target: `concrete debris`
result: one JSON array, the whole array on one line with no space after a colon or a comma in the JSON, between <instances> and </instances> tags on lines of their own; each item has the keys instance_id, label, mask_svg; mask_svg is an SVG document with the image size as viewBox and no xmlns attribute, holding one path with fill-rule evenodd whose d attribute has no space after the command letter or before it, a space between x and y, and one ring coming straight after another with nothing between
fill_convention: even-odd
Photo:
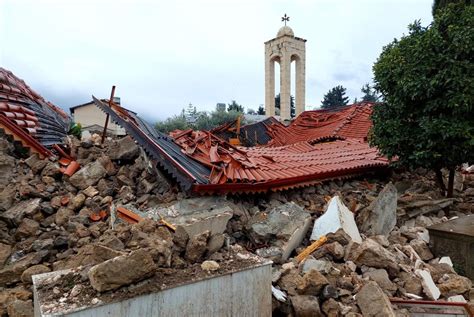
<instances>
[{"instance_id":1,"label":"concrete debris","mask_svg":"<svg viewBox=\"0 0 474 317\"><path fill-rule=\"evenodd\" d=\"M111 160L128 160L128 161L136 159L140 153L140 149L136 143L135 143L131 137L127 136L125 137L113 142L109 147L108 154Z\"/></svg>"},{"instance_id":2,"label":"concrete debris","mask_svg":"<svg viewBox=\"0 0 474 317\"><path fill-rule=\"evenodd\" d=\"M453 267L453 264L449 256L444 256L443 258L442 256L438 263L443 264L443 263L448 265L452 267Z\"/></svg>"},{"instance_id":3,"label":"concrete debris","mask_svg":"<svg viewBox=\"0 0 474 317\"><path fill-rule=\"evenodd\" d=\"M279 301L282 302L286 302L287 296L284 292L276 288L272 285L271 287L272 289L272 293L275 298Z\"/></svg>"},{"instance_id":4,"label":"concrete debris","mask_svg":"<svg viewBox=\"0 0 474 317\"><path fill-rule=\"evenodd\" d=\"M315 317L324 316L321 312L318 299L316 296L308 295L296 295L291 297L291 301L295 313L294 316L297 317Z\"/></svg>"},{"instance_id":5,"label":"concrete debris","mask_svg":"<svg viewBox=\"0 0 474 317\"><path fill-rule=\"evenodd\" d=\"M423 290L426 295L432 300L436 300L440 297L441 293L439 289L434 282L429 271L425 270L418 269L414 272L422 279Z\"/></svg>"},{"instance_id":6,"label":"concrete debris","mask_svg":"<svg viewBox=\"0 0 474 317\"><path fill-rule=\"evenodd\" d=\"M141 280L152 275L156 268L150 253L143 249L140 250L134 251L128 255L119 256L96 265L91 268L88 275L91 286L96 290L100 292L116 289L122 286L130 284Z\"/></svg>"},{"instance_id":7,"label":"concrete debris","mask_svg":"<svg viewBox=\"0 0 474 317\"><path fill-rule=\"evenodd\" d=\"M332 265L330 261L324 260L317 260L313 258L307 258L302 264L302 272L305 273L313 269L325 274L327 274L331 271L332 267Z\"/></svg>"},{"instance_id":8,"label":"concrete debris","mask_svg":"<svg viewBox=\"0 0 474 317\"><path fill-rule=\"evenodd\" d=\"M454 295L456 296L451 296L447 298L447 301L450 302L463 303L467 303L466 299L461 295Z\"/></svg>"},{"instance_id":9,"label":"concrete debris","mask_svg":"<svg viewBox=\"0 0 474 317\"><path fill-rule=\"evenodd\" d=\"M249 226L251 237L258 243L262 243L273 242L273 247L281 248L281 258L274 260L281 261L286 261L296 247L300 245L308 230L311 223L311 215L302 208L294 203L287 203L272 209L267 213L256 213L249 222Z\"/></svg>"},{"instance_id":10,"label":"concrete debris","mask_svg":"<svg viewBox=\"0 0 474 317\"><path fill-rule=\"evenodd\" d=\"M363 211L365 212L358 216L359 228L360 230L370 236L375 235L382 235L387 236L395 228L397 217L397 190L392 183L388 183L368 208Z\"/></svg>"},{"instance_id":11,"label":"concrete debris","mask_svg":"<svg viewBox=\"0 0 474 317\"><path fill-rule=\"evenodd\" d=\"M317 240L321 237L329 233L333 233L342 228L351 238L354 242L361 243L362 241L359 231L355 222L353 213L344 205L339 196L334 196L329 203L326 212L316 220L312 231L311 240Z\"/></svg>"}]
</instances>

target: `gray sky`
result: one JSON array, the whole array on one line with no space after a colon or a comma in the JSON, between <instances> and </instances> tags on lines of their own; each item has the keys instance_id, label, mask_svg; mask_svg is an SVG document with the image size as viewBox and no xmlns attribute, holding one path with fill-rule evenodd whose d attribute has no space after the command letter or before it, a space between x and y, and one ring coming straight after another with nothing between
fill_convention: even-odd
<instances>
[{"instance_id":1,"label":"gray sky","mask_svg":"<svg viewBox=\"0 0 474 317\"><path fill-rule=\"evenodd\" d=\"M306 39L306 110L319 106L323 96L329 89L338 84L345 86L351 99L361 96L360 86L372 80L372 65L384 46L407 31L407 25L419 18L424 26L431 22L431 0L284 0L124 1L0 0L0 65L12 71L47 99L64 108L87 102L92 94L98 97L108 97L113 84L117 85L116 95L120 96L124 105L152 121L179 113L190 101L200 110L213 110L217 102L229 102L233 99L248 108L257 109L264 101L264 42L275 37L281 25L281 16L286 12L290 17L289 25L294 31L295 35Z\"/></svg>"}]
</instances>

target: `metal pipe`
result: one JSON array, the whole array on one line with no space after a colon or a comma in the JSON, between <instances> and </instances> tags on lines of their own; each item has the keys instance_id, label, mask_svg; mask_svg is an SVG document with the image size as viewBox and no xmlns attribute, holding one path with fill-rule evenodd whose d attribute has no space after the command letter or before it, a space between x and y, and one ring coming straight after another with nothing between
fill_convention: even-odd
<instances>
[{"instance_id":1,"label":"metal pipe","mask_svg":"<svg viewBox=\"0 0 474 317\"><path fill-rule=\"evenodd\" d=\"M101 144L103 144L105 139L107 128L109 120L109 115L107 112L106 117L105 123L104 125L104 129L102 135ZM113 100L115 92L116 85L115 87L115 84L112 88L110 97L109 102L109 107L112 107Z\"/></svg>"}]
</instances>

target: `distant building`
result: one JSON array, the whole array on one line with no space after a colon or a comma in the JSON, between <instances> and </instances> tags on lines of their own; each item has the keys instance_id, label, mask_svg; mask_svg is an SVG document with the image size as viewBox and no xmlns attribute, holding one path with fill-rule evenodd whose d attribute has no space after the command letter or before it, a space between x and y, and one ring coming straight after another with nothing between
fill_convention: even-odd
<instances>
[{"instance_id":1,"label":"distant building","mask_svg":"<svg viewBox=\"0 0 474 317\"><path fill-rule=\"evenodd\" d=\"M100 110L94 103L95 102L91 101L90 102L72 107L70 109L71 115L75 123L80 123L82 127L82 130L86 130L92 133L102 133L104 128L106 117L105 113ZM109 120L107 128L107 133L118 136L122 136L126 134L125 130L110 120ZM120 98L115 97L114 100L117 104L120 104Z\"/></svg>"}]
</instances>

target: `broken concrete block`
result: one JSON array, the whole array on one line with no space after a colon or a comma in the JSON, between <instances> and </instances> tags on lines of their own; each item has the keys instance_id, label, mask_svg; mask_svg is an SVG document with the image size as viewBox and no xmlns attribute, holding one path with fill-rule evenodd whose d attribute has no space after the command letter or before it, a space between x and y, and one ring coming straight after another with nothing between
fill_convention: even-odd
<instances>
[{"instance_id":1,"label":"broken concrete block","mask_svg":"<svg viewBox=\"0 0 474 317\"><path fill-rule=\"evenodd\" d=\"M311 258L307 258L303 263L302 272L305 273L311 270L312 269L314 269L325 274L329 273L332 269L332 265L330 261L324 260L318 260Z\"/></svg>"},{"instance_id":2,"label":"broken concrete block","mask_svg":"<svg viewBox=\"0 0 474 317\"><path fill-rule=\"evenodd\" d=\"M383 189L378 196L365 211L361 214L362 218L359 222L359 229L369 235L381 235L388 236L395 226L396 225L397 201L397 190L394 185L390 182Z\"/></svg>"},{"instance_id":3,"label":"broken concrete block","mask_svg":"<svg viewBox=\"0 0 474 317\"><path fill-rule=\"evenodd\" d=\"M111 144L109 150L108 154L111 160L133 160L138 157L140 153L140 149L138 146L130 136L126 136Z\"/></svg>"},{"instance_id":4,"label":"broken concrete block","mask_svg":"<svg viewBox=\"0 0 474 317\"><path fill-rule=\"evenodd\" d=\"M414 272L422 279L422 284L424 293L432 300L436 300L440 297L441 293L437 286L435 284L429 272L430 271L418 269Z\"/></svg>"},{"instance_id":5,"label":"broken concrete block","mask_svg":"<svg viewBox=\"0 0 474 317\"><path fill-rule=\"evenodd\" d=\"M211 260L206 260L208 261L204 261L201 265L202 270L209 271L214 271L219 269L220 265L215 261Z\"/></svg>"},{"instance_id":6,"label":"broken concrete block","mask_svg":"<svg viewBox=\"0 0 474 317\"><path fill-rule=\"evenodd\" d=\"M442 264L443 263L448 265L452 267L453 267L453 264L450 257L448 256L444 256L443 258L442 256L438 263Z\"/></svg>"},{"instance_id":7,"label":"broken concrete block","mask_svg":"<svg viewBox=\"0 0 474 317\"><path fill-rule=\"evenodd\" d=\"M396 274L399 270L398 262L394 255L384 248L379 244L371 239L367 239L360 245L350 252L348 260L351 260L359 266L365 265L369 267L380 268L387 269L392 276Z\"/></svg>"},{"instance_id":8,"label":"broken concrete block","mask_svg":"<svg viewBox=\"0 0 474 317\"><path fill-rule=\"evenodd\" d=\"M92 267L88 273L88 276L92 287L99 292L116 289L122 286L137 282L154 274L154 272L156 267L150 254L145 249L141 249L131 252L130 254L116 257Z\"/></svg>"},{"instance_id":9,"label":"broken concrete block","mask_svg":"<svg viewBox=\"0 0 474 317\"><path fill-rule=\"evenodd\" d=\"M449 302L465 303L467 302L465 298L461 295L454 295L456 296L451 296L446 300Z\"/></svg>"},{"instance_id":10,"label":"broken concrete block","mask_svg":"<svg viewBox=\"0 0 474 317\"><path fill-rule=\"evenodd\" d=\"M356 296L357 304L361 310L364 317L373 316L391 316L395 317L396 316L393 310L390 302L387 296L383 292L381 288L376 283L371 281L364 285L361 289Z\"/></svg>"},{"instance_id":11,"label":"broken concrete block","mask_svg":"<svg viewBox=\"0 0 474 317\"><path fill-rule=\"evenodd\" d=\"M292 202L272 208L269 213L258 213L253 216L249 223L249 228L252 238L256 241L261 243L270 242L275 247L281 248L281 261L286 261L295 248L300 245L309 228L311 221L311 215L301 207Z\"/></svg>"},{"instance_id":12,"label":"broken concrete block","mask_svg":"<svg viewBox=\"0 0 474 317\"><path fill-rule=\"evenodd\" d=\"M326 211L322 216L316 219L311 236L311 240L317 240L321 237L329 233L333 233L342 228L351 238L354 242L361 243L362 241L359 231L355 222L353 213L346 207L338 196L334 196L330 201Z\"/></svg>"},{"instance_id":13,"label":"broken concrete block","mask_svg":"<svg viewBox=\"0 0 474 317\"><path fill-rule=\"evenodd\" d=\"M69 179L70 183L75 187L83 190L90 186L94 185L101 179L106 176L106 170L99 161L95 161L86 165L73 175Z\"/></svg>"}]
</instances>

